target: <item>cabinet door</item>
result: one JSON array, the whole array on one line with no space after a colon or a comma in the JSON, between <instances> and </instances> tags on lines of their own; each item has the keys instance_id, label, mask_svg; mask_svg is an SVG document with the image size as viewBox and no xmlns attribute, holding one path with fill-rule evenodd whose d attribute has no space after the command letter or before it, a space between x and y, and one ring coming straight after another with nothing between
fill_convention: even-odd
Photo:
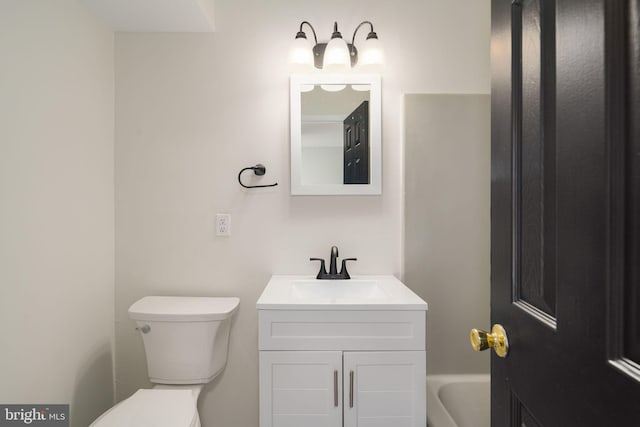
<instances>
[{"instance_id":1,"label":"cabinet door","mask_svg":"<svg viewBox=\"0 0 640 427\"><path fill-rule=\"evenodd\" d=\"M424 351L397 351L393 352L344 352L344 427L424 427L426 423L426 356Z\"/></svg>"},{"instance_id":2,"label":"cabinet door","mask_svg":"<svg viewBox=\"0 0 640 427\"><path fill-rule=\"evenodd\" d=\"M260 427L340 427L342 423L342 351L260 351Z\"/></svg>"}]
</instances>

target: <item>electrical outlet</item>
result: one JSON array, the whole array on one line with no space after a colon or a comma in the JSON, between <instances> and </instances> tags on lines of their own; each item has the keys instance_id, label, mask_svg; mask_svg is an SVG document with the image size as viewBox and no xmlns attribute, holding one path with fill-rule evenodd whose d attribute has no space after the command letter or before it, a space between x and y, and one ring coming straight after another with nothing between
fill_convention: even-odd
<instances>
[{"instance_id":1,"label":"electrical outlet","mask_svg":"<svg viewBox=\"0 0 640 427\"><path fill-rule=\"evenodd\" d=\"M216 214L216 236L229 236L231 233L231 225L230 223L231 219L230 214Z\"/></svg>"}]
</instances>

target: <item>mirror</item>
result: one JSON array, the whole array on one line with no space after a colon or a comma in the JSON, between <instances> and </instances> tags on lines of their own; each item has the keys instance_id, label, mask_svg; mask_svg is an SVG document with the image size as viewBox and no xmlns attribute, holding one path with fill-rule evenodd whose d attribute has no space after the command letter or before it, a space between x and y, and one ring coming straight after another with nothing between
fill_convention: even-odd
<instances>
[{"instance_id":1,"label":"mirror","mask_svg":"<svg viewBox=\"0 0 640 427\"><path fill-rule=\"evenodd\" d=\"M370 195L381 194L381 100L380 75L335 75L312 74L308 75L292 75L291 80L291 195Z\"/></svg>"}]
</instances>

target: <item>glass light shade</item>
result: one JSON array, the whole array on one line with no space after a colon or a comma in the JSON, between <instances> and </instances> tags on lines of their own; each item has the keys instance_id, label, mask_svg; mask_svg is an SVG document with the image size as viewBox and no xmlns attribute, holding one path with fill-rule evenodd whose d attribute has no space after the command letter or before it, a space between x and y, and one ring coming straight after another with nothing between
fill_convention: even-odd
<instances>
[{"instance_id":1,"label":"glass light shade","mask_svg":"<svg viewBox=\"0 0 640 427\"><path fill-rule=\"evenodd\" d=\"M289 60L290 67L292 72L300 72L311 71L314 66L313 45L308 39L300 37L295 39L290 49Z\"/></svg>"},{"instance_id":2,"label":"glass light shade","mask_svg":"<svg viewBox=\"0 0 640 427\"><path fill-rule=\"evenodd\" d=\"M323 60L323 70L326 72L344 72L349 70L351 66L350 53L346 42L341 38L336 37L330 40L325 49Z\"/></svg>"},{"instance_id":3,"label":"glass light shade","mask_svg":"<svg viewBox=\"0 0 640 427\"><path fill-rule=\"evenodd\" d=\"M369 91L371 90L371 86L367 84L365 85L357 84L353 84L355 85L351 85L351 88L356 91Z\"/></svg>"},{"instance_id":4,"label":"glass light shade","mask_svg":"<svg viewBox=\"0 0 640 427\"><path fill-rule=\"evenodd\" d=\"M384 54L381 43L377 38L370 38L365 40L361 50L358 53L358 68L368 71L377 71L383 66L385 61Z\"/></svg>"},{"instance_id":5,"label":"glass light shade","mask_svg":"<svg viewBox=\"0 0 640 427\"><path fill-rule=\"evenodd\" d=\"M324 84L320 86L324 90L328 92L337 92L342 90L346 88L346 85L330 84Z\"/></svg>"}]
</instances>

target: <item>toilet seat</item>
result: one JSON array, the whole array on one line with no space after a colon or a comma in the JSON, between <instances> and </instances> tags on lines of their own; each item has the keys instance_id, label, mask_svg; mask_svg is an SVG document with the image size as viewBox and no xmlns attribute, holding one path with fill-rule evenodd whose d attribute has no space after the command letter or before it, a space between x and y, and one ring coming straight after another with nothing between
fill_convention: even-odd
<instances>
[{"instance_id":1,"label":"toilet seat","mask_svg":"<svg viewBox=\"0 0 640 427\"><path fill-rule=\"evenodd\" d=\"M170 389L140 389L130 397L110 409L98 418L90 427L201 427L195 399L191 390L180 389L176 390Z\"/></svg>"}]
</instances>

